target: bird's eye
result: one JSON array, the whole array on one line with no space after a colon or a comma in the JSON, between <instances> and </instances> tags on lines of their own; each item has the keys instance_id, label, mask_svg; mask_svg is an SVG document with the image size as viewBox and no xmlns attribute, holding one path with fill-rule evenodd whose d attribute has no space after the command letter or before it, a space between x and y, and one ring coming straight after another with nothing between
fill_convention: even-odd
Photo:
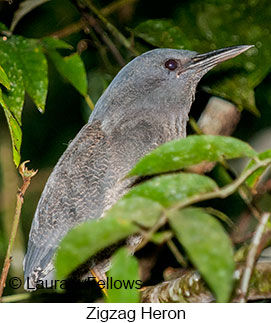
<instances>
[{"instance_id":1,"label":"bird's eye","mask_svg":"<svg viewBox=\"0 0 271 323\"><path fill-rule=\"evenodd\" d=\"M165 67L170 70L172 71L176 69L178 66L178 65L177 61L173 59L170 59L165 62Z\"/></svg>"}]
</instances>

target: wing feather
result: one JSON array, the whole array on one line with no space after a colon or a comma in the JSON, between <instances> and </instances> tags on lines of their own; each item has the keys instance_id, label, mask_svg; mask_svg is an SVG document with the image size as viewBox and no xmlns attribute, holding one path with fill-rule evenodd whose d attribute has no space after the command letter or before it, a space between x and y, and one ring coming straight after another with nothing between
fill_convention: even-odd
<instances>
[{"instance_id":1,"label":"wing feather","mask_svg":"<svg viewBox=\"0 0 271 323\"><path fill-rule=\"evenodd\" d=\"M105 135L100 126L100 122L97 121L92 124L85 125L68 147L58 162L50 176L46 184L35 213L29 237L28 248L24 261L24 268L26 285L35 287L35 282L39 279L45 280L53 268L52 262L54 254L60 241L67 231L75 225L88 219L100 217L103 209L103 179L108 168L108 161L107 150L103 148L107 144Z\"/></svg>"}]
</instances>

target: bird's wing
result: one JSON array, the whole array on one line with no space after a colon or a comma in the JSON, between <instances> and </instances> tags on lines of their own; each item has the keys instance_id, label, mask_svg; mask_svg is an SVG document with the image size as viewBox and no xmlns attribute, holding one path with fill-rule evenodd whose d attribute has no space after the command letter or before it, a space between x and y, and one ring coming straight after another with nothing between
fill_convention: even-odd
<instances>
[{"instance_id":1,"label":"bird's wing","mask_svg":"<svg viewBox=\"0 0 271 323\"><path fill-rule=\"evenodd\" d=\"M132 183L134 179L121 180L138 159L164 141L163 129L144 116L142 118L128 119L119 126L115 126L107 135L101 129L100 121L96 121L83 127L64 153L58 162L48 180L41 197L33 220L29 239L27 253L24 260L25 284L26 289L35 288L35 283L38 279L45 281L49 287L53 268L52 260L56 249L61 239L69 229L78 224L92 218L99 218L120 196L124 194Z\"/></svg>"},{"instance_id":2,"label":"bird's wing","mask_svg":"<svg viewBox=\"0 0 271 323\"><path fill-rule=\"evenodd\" d=\"M64 153L55 167L47 182L41 197L33 220L29 238L27 253L24 260L24 268L26 285L26 289L35 287L35 282L39 279L44 280L51 276L50 272L53 270L52 258L61 239L69 229L79 223L92 218L96 218L100 216L104 208L104 190L109 180L105 174L108 168L108 139L105 135L100 126L100 122L96 121L83 127Z\"/></svg>"}]
</instances>

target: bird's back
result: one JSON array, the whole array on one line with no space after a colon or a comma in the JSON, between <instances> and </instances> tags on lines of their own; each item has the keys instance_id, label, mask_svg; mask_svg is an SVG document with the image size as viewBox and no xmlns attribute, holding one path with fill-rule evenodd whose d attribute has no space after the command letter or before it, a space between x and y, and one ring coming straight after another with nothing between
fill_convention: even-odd
<instances>
[{"instance_id":1,"label":"bird's back","mask_svg":"<svg viewBox=\"0 0 271 323\"><path fill-rule=\"evenodd\" d=\"M167 140L164 129L160 127L157 123L153 123L146 118L140 119L131 126L128 121L108 133L104 132L100 121L96 120L84 126L68 147L58 162L48 180L41 197L33 220L28 245L28 249L24 261L24 267L26 287L35 288L36 280L52 280L53 257L59 242L69 229L82 222L101 217L106 209L111 207L118 198L125 193L133 180L122 180L127 173L141 156L153 149L159 144Z\"/></svg>"}]
</instances>

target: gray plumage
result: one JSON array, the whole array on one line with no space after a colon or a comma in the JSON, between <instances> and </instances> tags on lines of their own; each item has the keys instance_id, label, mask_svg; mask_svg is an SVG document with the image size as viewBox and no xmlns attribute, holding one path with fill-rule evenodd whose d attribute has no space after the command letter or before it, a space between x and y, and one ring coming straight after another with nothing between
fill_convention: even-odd
<instances>
[{"instance_id":1,"label":"gray plumage","mask_svg":"<svg viewBox=\"0 0 271 323\"><path fill-rule=\"evenodd\" d=\"M214 66L247 50L250 46L237 46L200 55L191 51L167 49L158 49L150 51L134 59L121 70L98 101L88 122L80 131L68 147L56 165L47 182L37 207L30 232L27 253L24 260L25 280L29 280L26 287L35 288L37 280L49 280L53 278L53 256L60 241L70 228L84 221L99 218L127 191L133 182L132 178L120 181L141 157L163 143L175 139L185 137L188 115L194 96L197 84L203 75Z\"/></svg>"}]
</instances>

